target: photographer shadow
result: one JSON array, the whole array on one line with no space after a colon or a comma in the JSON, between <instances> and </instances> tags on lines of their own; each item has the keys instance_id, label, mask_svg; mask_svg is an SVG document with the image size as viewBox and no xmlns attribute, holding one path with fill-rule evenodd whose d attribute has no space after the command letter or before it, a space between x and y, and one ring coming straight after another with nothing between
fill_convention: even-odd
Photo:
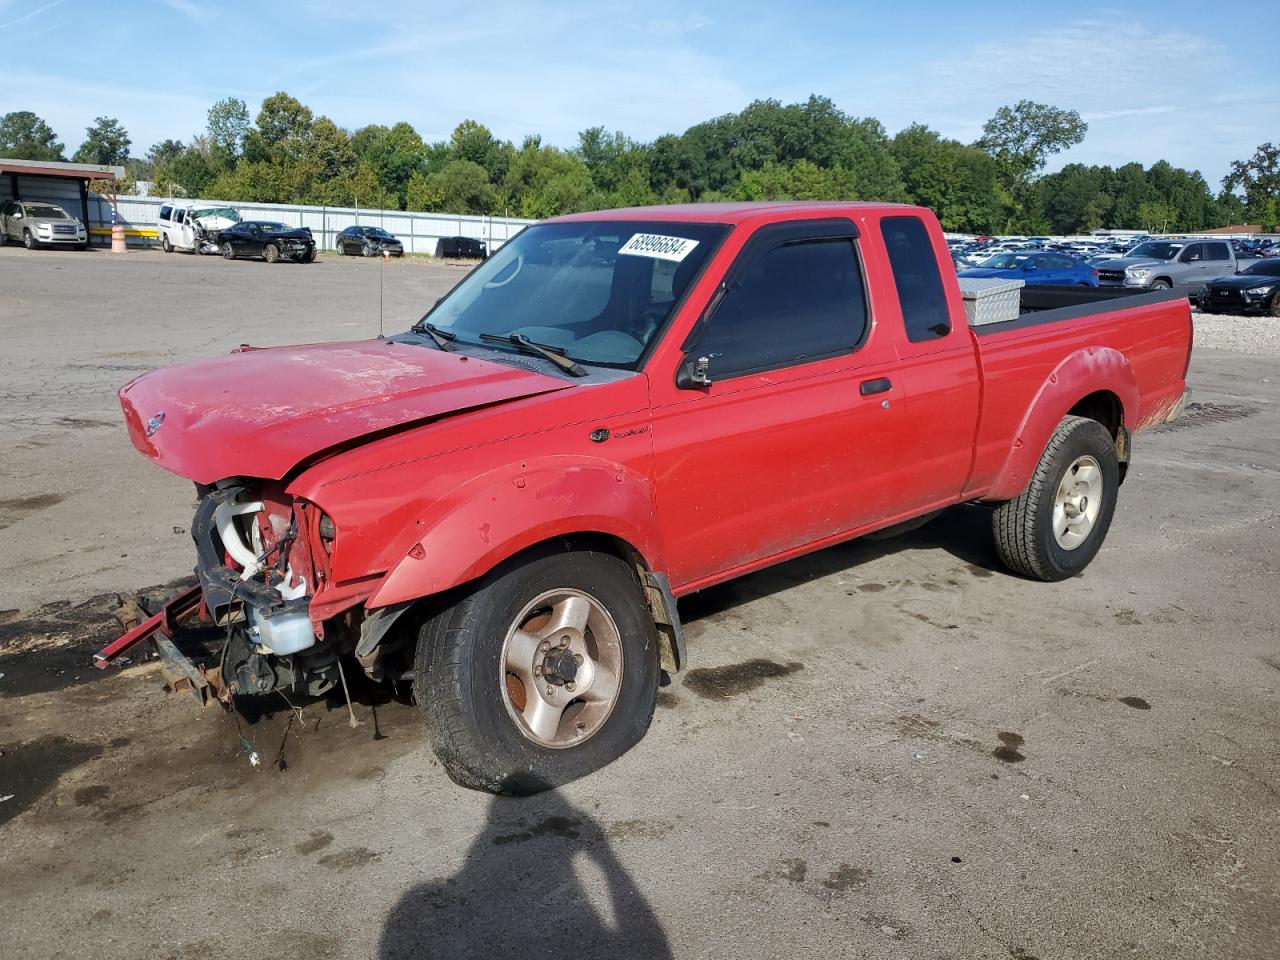
<instances>
[{"instance_id":1,"label":"photographer shadow","mask_svg":"<svg viewBox=\"0 0 1280 960\"><path fill-rule=\"evenodd\" d=\"M643 957L655 960L672 957L669 942L652 908L617 857L602 826L555 789L520 799L498 796L491 799L486 824L468 848L463 866L452 876L433 879L412 888L399 899L386 920L377 955L382 960L490 958L558 957L593 958Z\"/></svg>"}]
</instances>

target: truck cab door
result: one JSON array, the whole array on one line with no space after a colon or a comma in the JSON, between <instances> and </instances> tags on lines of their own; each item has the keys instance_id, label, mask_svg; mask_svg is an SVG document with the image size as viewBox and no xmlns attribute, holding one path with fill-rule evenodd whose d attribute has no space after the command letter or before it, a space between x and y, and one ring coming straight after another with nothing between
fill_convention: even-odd
<instances>
[{"instance_id":1,"label":"truck cab door","mask_svg":"<svg viewBox=\"0 0 1280 960\"><path fill-rule=\"evenodd\" d=\"M674 375L651 377L655 496L671 581L678 590L696 589L769 558L776 558L883 517L896 464L895 429L900 395L892 337L871 322L854 223L844 218L784 222L763 226L749 239L682 344L683 359Z\"/></svg>"},{"instance_id":2,"label":"truck cab door","mask_svg":"<svg viewBox=\"0 0 1280 960\"><path fill-rule=\"evenodd\" d=\"M957 501L971 470L980 406L980 379L977 356L956 283L945 285L938 265L946 255L939 231L931 231L917 214L882 217L875 232L883 246L866 245L868 257L877 254L877 269L891 281L876 288L880 299L874 306L878 322L890 327L896 337L899 368L897 376L904 389L902 422L894 439L893 514L911 517Z\"/></svg>"}]
</instances>

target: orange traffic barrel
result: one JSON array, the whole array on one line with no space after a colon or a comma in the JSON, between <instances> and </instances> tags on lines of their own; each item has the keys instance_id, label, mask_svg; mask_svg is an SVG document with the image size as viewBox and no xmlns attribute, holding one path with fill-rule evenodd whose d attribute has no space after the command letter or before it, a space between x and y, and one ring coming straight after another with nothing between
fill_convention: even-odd
<instances>
[{"instance_id":1,"label":"orange traffic barrel","mask_svg":"<svg viewBox=\"0 0 1280 960\"><path fill-rule=\"evenodd\" d=\"M111 253L126 253L126 248L125 231L123 225L117 223L112 225L111 236Z\"/></svg>"}]
</instances>

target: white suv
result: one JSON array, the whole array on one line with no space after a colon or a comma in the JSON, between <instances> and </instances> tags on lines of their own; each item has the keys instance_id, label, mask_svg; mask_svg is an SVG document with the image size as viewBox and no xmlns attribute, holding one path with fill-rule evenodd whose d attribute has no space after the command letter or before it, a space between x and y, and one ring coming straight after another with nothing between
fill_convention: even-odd
<instances>
[{"instance_id":1,"label":"white suv","mask_svg":"<svg viewBox=\"0 0 1280 960\"><path fill-rule=\"evenodd\" d=\"M0 244L11 241L22 242L30 251L42 246L71 246L84 250L89 242L85 226L79 219L71 216L62 208L51 203L27 201L9 201L0 208Z\"/></svg>"}]
</instances>

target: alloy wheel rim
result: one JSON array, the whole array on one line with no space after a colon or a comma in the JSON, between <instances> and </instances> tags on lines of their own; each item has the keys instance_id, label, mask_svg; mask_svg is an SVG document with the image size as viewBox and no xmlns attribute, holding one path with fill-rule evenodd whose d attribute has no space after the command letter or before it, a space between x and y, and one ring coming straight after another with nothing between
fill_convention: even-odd
<instances>
[{"instance_id":1,"label":"alloy wheel rim","mask_svg":"<svg viewBox=\"0 0 1280 960\"><path fill-rule=\"evenodd\" d=\"M567 749L585 742L602 728L617 704L624 669L620 630L603 604L583 590L560 588L542 593L527 604L514 619L502 646L499 682L506 710L522 736L538 745L554 749Z\"/></svg>"},{"instance_id":2,"label":"alloy wheel rim","mask_svg":"<svg viewBox=\"0 0 1280 960\"><path fill-rule=\"evenodd\" d=\"M1085 454L1073 461L1061 478L1056 491L1052 521L1055 540L1063 550L1074 550L1083 544L1091 534L1101 510L1104 491L1102 469L1096 458Z\"/></svg>"}]
</instances>

